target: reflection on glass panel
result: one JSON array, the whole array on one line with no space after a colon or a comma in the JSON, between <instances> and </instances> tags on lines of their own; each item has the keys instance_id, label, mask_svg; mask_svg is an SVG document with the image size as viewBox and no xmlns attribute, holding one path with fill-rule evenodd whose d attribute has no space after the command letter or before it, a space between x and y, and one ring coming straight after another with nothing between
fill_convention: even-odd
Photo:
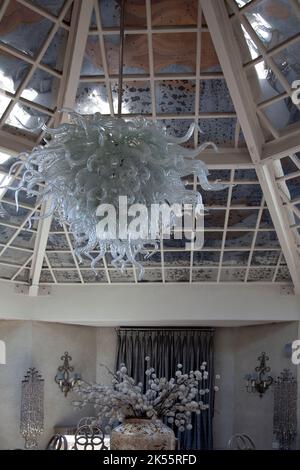
<instances>
[{"instance_id":1,"label":"reflection on glass panel","mask_svg":"<svg viewBox=\"0 0 300 470\"><path fill-rule=\"evenodd\" d=\"M1 41L31 56L36 56L46 39L53 24L52 22L22 5L17 2L11 2L0 24L0 41Z\"/></svg>"},{"instance_id":2,"label":"reflection on glass panel","mask_svg":"<svg viewBox=\"0 0 300 470\"><path fill-rule=\"evenodd\" d=\"M0 278L3 279L10 280L14 275L17 272L18 268L14 267L7 266L3 265L0 264Z\"/></svg>"},{"instance_id":3,"label":"reflection on glass panel","mask_svg":"<svg viewBox=\"0 0 300 470\"><path fill-rule=\"evenodd\" d=\"M254 66L250 67L247 71L247 77L251 87L251 91L255 102L259 103L276 96L284 92L285 91L281 84L278 80L273 72L263 60Z\"/></svg>"},{"instance_id":4,"label":"reflection on glass panel","mask_svg":"<svg viewBox=\"0 0 300 470\"><path fill-rule=\"evenodd\" d=\"M30 277L30 269L24 269L15 277L15 281L18 282L22 282L29 283Z\"/></svg>"},{"instance_id":5,"label":"reflection on glass panel","mask_svg":"<svg viewBox=\"0 0 300 470\"><path fill-rule=\"evenodd\" d=\"M81 72L81 76L104 75L102 56L100 48L99 37L94 35L92 36L88 36L82 67Z\"/></svg>"},{"instance_id":6,"label":"reflection on glass panel","mask_svg":"<svg viewBox=\"0 0 300 470\"><path fill-rule=\"evenodd\" d=\"M52 109L56 106L57 96L60 82L57 78L53 76L41 69L37 69L21 95L25 99L39 104L47 108Z\"/></svg>"},{"instance_id":7,"label":"reflection on glass panel","mask_svg":"<svg viewBox=\"0 0 300 470\"><path fill-rule=\"evenodd\" d=\"M230 210L228 222L228 228L255 228L257 220L258 212L258 210Z\"/></svg>"},{"instance_id":8,"label":"reflection on glass panel","mask_svg":"<svg viewBox=\"0 0 300 470\"><path fill-rule=\"evenodd\" d=\"M133 271L134 270L128 269L122 272L119 270L109 270L109 275L112 283L131 283L135 282Z\"/></svg>"},{"instance_id":9,"label":"reflection on glass panel","mask_svg":"<svg viewBox=\"0 0 300 470\"><path fill-rule=\"evenodd\" d=\"M204 220L205 228L222 228L224 227L225 219L225 210L214 210L210 209L206 214L205 212Z\"/></svg>"},{"instance_id":10,"label":"reflection on glass panel","mask_svg":"<svg viewBox=\"0 0 300 470\"><path fill-rule=\"evenodd\" d=\"M157 27L158 26L192 26L197 24L197 0L173 0L170 8L170 0L152 0L151 4L152 10L152 25Z\"/></svg>"},{"instance_id":11,"label":"reflection on glass panel","mask_svg":"<svg viewBox=\"0 0 300 470\"><path fill-rule=\"evenodd\" d=\"M35 240L36 236L35 233L30 232L25 230L22 230L19 234L14 240L12 244L12 246L14 246L31 249L33 250L35 245Z\"/></svg>"},{"instance_id":12,"label":"reflection on glass panel","mask_svg":"<svg viewBox=\"0 0 300 470\"><path fill-rule=\"evenodd\" d=\"M143 278L139 282L145 283L149 282L153 282L157 283L158 282L162 282L162 271L159 269L146 269Z\"/></svg>"},{"instance_id":13,"label":"reflection on glass panel","mask_svg":"<svg viewBox=\"0 0 300 470\"><path fill-rule=\"evenodd\" d=\"M160 251L159 251L152 253L151 256L148 256L148 253L141 253L136 256L136 260L144 266L152 266L159 267L161 264L161 255ZM110 263L112 261L109 261L109 265Z\"/></svg>"},{"instance_id":14,"label":"reflection on glass panel","mask_svg":"<svg viewBox=\"0 0 300 470\"><path fill-rule=\"evenodd\" d=\"M150 84L147 82L142 82L139 81L135 82L127 82L123 84L122 109L122 114L151 114L151 99ZM117 113L118 107L118 83L115 83L112 87L112 94L114 109L115 113Z\"/></svg>"},{"instance_id":15,"label":"reflection on glass panel","mask_svg":"<svg viewBox=\"0 0 300 470\"><path fill-rule=\"evenodd\" d=\"M30 2L39 6L53 14L57 16L58 16L63 6L64 6L65 0L30 0Z\"/></svg>"},{"instance_id":16,"label":"reflection on glass panel","mask_svg":"<svg viewBox=\"0 0 300 470\"><path fill-rule=\"evenodd\" d=\"M197 189L201 193L203 200L204 205L205 207L216 206L225 206L227 205L228 195L228 189L224 189L220 191L205 191L200 187L202 186L198 186Z\"/></svg>"},{"instance_id":17,"label":"reflection on glass panel","mask_svg":"<svg viewBox=\"0 0 300 470\"><path fill-rule=\"evenodd\" d=\"M57 32L51 42L41 62L55 70L62 71L65 58L65 54L68 37L68 32L63 28L59 28Z\"/></svg>"},{"instance_id":18,"label":"reflection on glass panel","mask_svg":"<svg viewBox=\"0 0 300 470\"><path fill-rule=\"evenodd\" d=\"M204 235L204 247L207 248L221 248L222 243L222 239L223 235L222 232L205 232Z\"/></svg>"},{"instance_id":19,"label":"reflection on glass panel","mask_svg":"<svg viewBox=\"0 0 300 470\"><path fill-rule=\"evenodd\" d=\"M181 80L176 80L172 81L162 81L156 83L156 108L158 113L170 113L174 114L187 113L193 113L195 110L195 81Z\"/></svg>"},{"instance_id":20,"label":"reflection on glass panel","mask_svg":"<svg viewBox=\"0 0 300 470\"><path fill-rule=\"evenodd\" d=\"M220 281L223 282L243 282L245 278L246 271L247 270L243 268L239 269L224 269L224 267L221 271Z\"/></svg>"},{"instance_id":21,"label":"reflection on glass panel","mask_svg":"<svg viewBox=\"0 0 300 470\"><path fill-rule=\"evenodd\" d=\"M280 161L284 175L287 175L298 170L298 168L295 164L290 157L285 157L280 160Z\"/></svg>"},{"instance_id":22,"label":"reflection on glass panel","mask_svg":"<svg viewBox=\"0 0 300 470\"><path fill-rule=\"evenodd\" d=\"M236 205L259 206L261 202L262 197L262 193L261 189L259 185L253 185L237 185L233 187L232 194L231 205Z\"/></svg>"},{"instance_id":23,"label":"reflection on glass panel","mask_svg":"<svg viewBox=\"0 0 300 470\"><path fill-rule=\"evenodd\" d=\"M7 263L22 265L28 261L31 255L31 253L11 248L9 248L0 256L0 261Z\"/></svg>"},{"instance_id":24,"label":"reflection on glass panel","mask_svg":"<svg viewBox=\"0 0 300 470\"><path fill-rule=\"evenodd\" d=\"M11 101L10 98L7 97L0 94L0 118L2 117L7 108Z\"/></svg>"},{"instance_id":25,"label":"reflection on glass panel","mask_svg":"<svg viewBox=\"0 0 300 470\"><path fill-rule=\"evenodd\" d=\"M226 235L225 246L225 248L240 247L251 247L252 240L253 238L253 233L255 232L246 232L228 231Z\"/></svg>"},{"instance_id":26,"label":"reflection on glass panel","mask_svg":"<svg viewBox=\"0 0 300 470\"><path fill-rule=\"evenodd\" d=\"M18 87L29 70L29 66L23 61L8 54L4 52L0 52L0 88L11 93L15 93ZM1 101L3 97L1 95L0 99Z\"/></svg>"},{"instance_id":27,"label":"reflection on glass panel","mask_svg":"<svg viewBox=\"0 0 300 470\"><path fill-rule=\"evenodd\" d=\"M212 40L210 32L202 32L201 37L201 63L200 67L201 69L201 73L216 72L222 72L218 57Z\"/></svg>"},{"instance_id":28,"label":"reflection on glass panel","mask_svg":"<svg viewBox=\"0 0 300 470\"><path fill-rule=\"evenodd\" d=\"M199 139L201 143L208 141L212 141L219 145L223 144L227 146L233 146L234 144L236 124L236 118L219 118L217 119L200 119L198 124L201 130L201 133L199 133Z\"/></svg>"},{"instance_id":29,"label":"reflection on glass panel","mask_svg":"<svg viewBox=\"0 0 300 470\"><path fill-rule=\"evenodd\" d=\"M267 248L270 247L279 248L280 246L277 236L276 232L274 231L265 231L261 232L258 232L256 239L256 247L263 247Z\"/></svg>"},{"instance_id":30,"label":"reflection on glass panel","mask_svg":"<svg viewBox=\"0 0 300 470\"><path fill-rule=\"evenodd\" d=\"M300 197L300 178L298 177L299 178L294 178L287 181L286 182L290 195L290 196L292 200Z\"/></svg>"},{"instance_id":31,"label":"reflection on glass panel","mask_svg":"<svg viewBox=\"0 0 300 470\"><path fill-rule=\"evenodd\" d=\"M212 182L217 180L222 181L229 181L230 179L230 170L209 170L209 180L212 181Z\"/></svg>"},{"instance_id":32,"label":"reflection on glass panel","mask_svg":"<svg viewBox=\"0 0 300 470\"><path fill-rule=\"evenodd\" d=\"M253 0L235 0L235 1L237 4L239 8L241 8L247 4L248 3L252 1Z\"/></svg>"},{"instance_id":33,"label":"reflection on glass panel","mask_svg":"<svg viewBox=\"0 0 300 470\"><path fill-rule=\"evenodd\" d=\"M148 43L147 35L143 34L130 34L125 37L124 51L123 70L124 74L142 74L149 73ZM118 35L105 35L105 47L108 65L109 74L119 74L119 47L120 39Z\"/></svg>"},{"instance_id":34,"label":"reflection on glass panel","mask_svg":"<svg viewBox=\"0 0 300 470\"><path fill-rule=\"evenodd\" d=\"M51 283L50 284L54 283L53 277L52 276L50 270L45 270L44 268L41 272L40 281L40 283L47 284Z\"/></svg>"},{"instance_id":35,"label":"reflection on glass panel","mask_svg":"<svg viewBox=\"0 0 300 470\"><path fill-rule=\"evenodd\" d=\"M249 252L247 251L240 252L238 251L225 251L223 254L223 262L222 262L224 266L245 265L247 265L249 257Z\"/></svg>"},{"instance_id":36,"label":"reflection on glass panel","mask_svg":"<svg viewBox=\"0 0 300 470\"><path fill-rule=\"evenodd\" d=\"M75 267L75 265L73 257L71 253L61 253L55 252L57 253L48 253L48 259L50 263L50 264L53 268L64 267Z\"/></svg>"},{"instance_id":37,"label":"reflection on glass panel","mask_svg":"<svg viewBox=\"0 0 300 470\"><path fill-rule=\"evenodd\" d=\"M294 105L290 98L282 100L269 106L263 111L269 120L276 129L283 129L290 125L300 121L300 112L297 106Z\"/></svg>"},{"instance_id":38,"label":"reflection on glass panel","mask_svg":"<svg viewBox=\"0 0 300 470\"><path fill-rule=\"evenodd\" d=\"M252 257L251 264L254 265L269 265L276 266L280 255L280 251L254 251Z\"/></svg>"},{"instance_id":39,"label":"reflection on glass panel","mask_svg":"<svg viewBox=\"0 0 300 470\"><path fill-rule=\"evenodd\" d=\"M146 9L145 0L130 0L126 2L125 17L125 26L130 27L146 27ZM100 11L102 25L104 28L113 27L118 27L120 23L120 1L116 0L98 0Z\"/></svg>"},{"instance_id":40,"label":"reflection on glass panel","mask_svg":"<svg viewBox=\"0 0 300 470\"><path fill-rule=\"evenodd\" d=\"M259 38L267 48L272 48L298 33L299 32L300 24L296 14L289 0L268 0L263 0L260 2L256 3L245 12L246 17Z\"/></svg>"},{"instance_id":41,"label":"reflection on glass panel","mask_svg":"<svg viewBox=\"0 0 300 470\"><path fill-rule=\"evenodd\" d=\"M292 282L291 276L288 268L286 267L280 267L277 272L277 273L276 277L275 282Z\"/></svg>"},{"instance_id":42,"label":"reflection on glass panel","mask_svg":"<svg viewBox=\"0 0 300 470\"><path fill-rule=\"evenodd\" d=\"M211 79L209 80L200 80L200 101L199 112L233 112L235 111L228 88L225 79Z\"/></svg>"},{"instance_id":43,"label":"reflection on glass panel","mask_svg":"<svg viewBox=\"0 0 300 470\"><path fill-rule=\"evenodd\" d=\"M154 69L155 72L160 73L182 73L195 72L196 62L196 41L197 37L196 33L171 33L169 34L153 34Z\"/></svg>"},{"instance_id":44,"label":"reflection on glass panel","mask_svg":"<svg viewBox=\"0 0 300 470\"><path fill-rule=\"evenodd\" d=\"M81 272L82 276L85 283L108 283L106 274L104 270L97 270L96 272L92 270L84 270L82 271Z\"/></svg>"},{"instance_id":45,"label":"reflection on glass panel","mask_svg":"<svg viewBox=\"0 0 300 470\"><path fill-rule=\"evenodd\" d=\"M192 120L170 119L164 119L158 121L158 125L160 125L164 127L168 135L172 135L176 137L183 137L187 132L190 126L193 122ZM190 139L189 143L193 142L193 139Z\"/></svg>"},{"instance_id":46,"label":"reflection on glass panel","mask_svg":"<svg viewBox=\"0 0 300 470\"><path fill-rule=\"evenodd\" d=\"M213 252L205 251L197 251L193 252L193 265L196 266L200 265L207 266L218 266L219 264L220 256L220 252L216 252L212 251Z\"/></svg>"},{"instance_id":47,"label":"reflection on glass panel","mask_svg":"<svg viewBox=\"0 0 300 470\"><path fill-rule=\"evenodd\" d=\"M14 234L16 230L12 228L4 226L0 224L0 243L2 244L6 244L11 238Z\"/></svg>"},{"instance_id":48,"label":"reflection on glass panel","mask_svg":"<svg viewBox=\"0 0 300 470\"><path fill-rule=\"evenodd\" d=\"M108 100L106 86L105 84L97 83L81 83L78 88L77 93L75 107L76 111L82 114L92 114L98 112L102 114L109 114L110 110Z\"/></svg>"},{"instance_id":49,"label":"reflection on glass panel","mask_svg":"<svg viewBox=\"0 0 300 470\"><path fill-rule=\"evenodd\" d=\"M192 281L195 282L217 282L218 270L213 268L211 269L193 269L192 274Z\"/></svg>"},{"instance_id":50,"label":"reflection on glass panel","mask_svg":"<svg viewBox=\"0 0 300 470\"><path fill-rule=\"evenodd\" d=\"M56 279L58 283L63 283L68 284L73 283L77 283L79 284L81 282L77 271L68 270L64 271L56 271L54 270L53 272Z\"/></svg>"},{"instance_id":51,"label":"reflection on glass panel","mask_svg":"<svg viewBox=\"0 0 300 470\"><path fill-rule=\"evenodd\" d=\"M237 181L247 180L250 181L258 181L256 171L253 169L237 169L239 170L235 170L234 176L234 180Z\"/></svg>"},{"instance_id":52,"label":"reflection on glass panel","mask_svg":"<svg viewBox=\"0 0 300 470\"><path fill-rule=\"evenodd\" d=\"M179 251L177 252L165 252L164 255L164 262L165 266L169 266L175 265L173 266L180 265L184 265L185 267L189 267L190 265L190 253L189 251L185 251L181 252Z\"/></svg>"},{"instance_id":53,"label":"reflection on glass panel","mask_svg":"<svg viewBox=\"0 0 300 470\"><path fill-rule=\"evenodd\" d=\"M10 126L18 128L26 133L27 132L33 135L39 135L41 131L41 127L49 120L49 116L28 106L23 105L19 103L16 103L13 108L5 122Z\"/></svg>"},{"instance_id":54,"label":"reflection on glass panel","mask_svg":"<svg viewBox=\"0 0 300 470\"><path fill-rule=\"evenodd\" d=\"M189 269L175 269L169 268L171 269L165 269L165 281L168 282L189 282L190 278L190 273Z\"/></svg>"},{"instance_id":55,"label":"reflection on glass panel","mask_svg":"<svg viewBox=\"0 0 300 470\"><path fill-rule=\"evenodd\" d=\"M262 213L261 219L260 222L260 228L274 228L273 223L268 209L264 209Z\"/></svg>"},{"instance_id":56,"label":"reflection on glass panel","mask_svg":"<svg viewBox=\"0 0 300 470\"><path fill-rule=\"evenodd\" d=\"M249 271L248 278L248 282L271 282L273 278L275 270L274 268L250 268Z\"/></svg>"},{"instance_id":57,"label":"reflection on glass panel","mask_svg":"<svg viewBox=\"0 0 300 470\"><path fill-rule=\"evenodd\" d=\"M47 250L70 250L69 245L65 235L61 234L49 234L47 246Z\"/></svg>"},{"instance_id":58,"label":"reflection on glass panel","mask_svg":"<svg viewBox=\"0 0 300 470\"><path fill-rule=\"evenodd\" d=\"M289 46L277 54L273 58L277 65L291 85L295 79L296 81L300 76L300 43L298 42Z\"/></svg>"}]
</instances>

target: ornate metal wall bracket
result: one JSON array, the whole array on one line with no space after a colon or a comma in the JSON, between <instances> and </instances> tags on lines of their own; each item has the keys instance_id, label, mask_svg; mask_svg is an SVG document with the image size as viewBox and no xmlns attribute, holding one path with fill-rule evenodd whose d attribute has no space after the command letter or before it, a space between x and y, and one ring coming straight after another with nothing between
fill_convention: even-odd
<instances>
[{"instance_id":1,"label":"ornate metal wall bracket","mask_svg":"<svg viewBox=\"0 0 300 470\"><path fill-rule=\"evenodd\" d=\"M55 381L59 386L60 390L64 393L65 397L67 397L68 393L72 390L77 381L81 378L80 374L74 372L74 367L69 364L72 359L67 350L62 357L61 355L61 360L64 361L62 365L58 367L58 372L55 377Z\"/></svg>"},{"instance_id":2,"label":"ornate metal wall bracket","mask_svg":"<svg viewBox=\"0 0 300 470\"><path fill-rule=\"evenodd\" d=\"M266 363L269 359L265 352L262 352L261 356L258 357L259 365L255 368L255 372L251 374L246 375L245 378L247 381L246 390L250 393L255 393L255 392L259 393L259 396L262 397L268 389L273 382L273 378L268 374L271 370L269 366L266 365Z\"/></svg>"},{"instance_id":3,"label":"ornate metal wall bracket","mask_svg":"<svg viewBox=\"0 0 300 470\"><path fill-rule=\"evenodd\" d=\"M27 372L22 382L21 414L20 425L20 432L25 440L25 449L37 449L39 436L43 433L44 427L44 380L35 368L30 368Z\"/></svg>"}]
</instances>

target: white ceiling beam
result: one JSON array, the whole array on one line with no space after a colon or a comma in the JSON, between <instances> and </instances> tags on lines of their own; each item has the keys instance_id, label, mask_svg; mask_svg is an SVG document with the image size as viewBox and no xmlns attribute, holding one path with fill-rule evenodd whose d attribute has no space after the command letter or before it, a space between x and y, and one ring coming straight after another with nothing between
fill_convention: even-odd
<instances>
[{"instance_id":1,"label":"white ceiling beam","mask_svg":"<svg viewBox=\"0 0 300 470\"><path fill-rule=\"evenodd\" d=\"M271 142L267 143L263 145L262 157L262 161L265 162L282 158L295 153L300 152L300 130L296 133L291 135L283 136Z\"/></svg>"},{"instance_id":2,"label":"white ceiling beam","mask_svg":"<svg viewBox=\"0 0 300 470\"><path fill-rule=\"evenodd\" d=\"M296 293L300 293L300 275L299 258L287 218L287 214L283 210L274 175L266 163L262 164L261 159L264 143L264 137L255 110L255 106L248 81L243 66L240 52L228 14L224 0L201 0L202 7L211 35L231 96L238 118L242 128L251 158L255 166L260 184L270 212L294 285Z\"/></svg>"},{"instance_id":3,"label":"white ceiling beam","mask_svg":"<svg viewBox=\"0 0 300 470\"><path fill-rule=\"evenodd\" d=\"M64 71L58 97L58 109L65 107L72 108L74 107L79 80L86 44L94 2L94 0L74 0L73 10L71 24L65 56ZM38 296L39 283L43 262L45 255L52 218L48 217L39 221L38 231L34 251L35 255L32 263L31 274L31 285L29 289L29 296ZM54 124L57 125L67 120L66 114L57 114ZM49 201L43 205L42 213L48 213L50 206Z\"/></svg>"}]
</instances>

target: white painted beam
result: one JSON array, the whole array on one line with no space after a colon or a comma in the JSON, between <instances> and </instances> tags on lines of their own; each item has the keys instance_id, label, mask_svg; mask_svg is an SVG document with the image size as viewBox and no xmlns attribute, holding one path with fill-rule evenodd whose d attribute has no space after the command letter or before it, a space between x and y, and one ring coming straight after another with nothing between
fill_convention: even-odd
<instances>
[{"instance_id":1,"label":"white painted beam","mask_svg":"<svg viewBox=\"0 0 300 470\"><path fill-rule=\"evenodd\" d=\"M272 160L279 159L295 153L300 152L300 129L298 132L292 135L283 136L271 142L267 143L263 145L262 157L262 161L265 162Z\"/></svg>"},{"instance_id":2,"label":"white painted beam","mask_svg":"<svg viewBox=\"0 0 300 470\"><path fill-rule=\"evenodd\" d=\"M240 52L228 14L224 0L201 0L202 7L209 29L231 96L238 118L242 128L251 158L255 166L260 184L270 212L295 288L295 292L300 294L300 278L299 255L297 251L285 212L282 206L275 179L268 165L261 163L264 140L263 134L255 110L255 106L248 81L243 66Z\"/></svg>"},{"instance_id":3,"label":"white painted beam","mask_svg":"<svg viewBox=\"0 0 300 470\"><path fill-rule=\"evenodd\" d=\"M94 4L94 0L84 0L86 1L74 0L71 26L65 56L64 71L58 97L58 109L65 107L73 108L75 103L76 95L86 44L92 12ZM29 291L29 296L38 296L39 282L51 224L52 217L40 219L34 251L34 257L31 270L31 284ZM58 114L55 119L54 125L57 125L67 119L66 115ZM49 212L50 204L50 200L43 205L42 211L44 214Z\"/></svg>"}]
</instances>

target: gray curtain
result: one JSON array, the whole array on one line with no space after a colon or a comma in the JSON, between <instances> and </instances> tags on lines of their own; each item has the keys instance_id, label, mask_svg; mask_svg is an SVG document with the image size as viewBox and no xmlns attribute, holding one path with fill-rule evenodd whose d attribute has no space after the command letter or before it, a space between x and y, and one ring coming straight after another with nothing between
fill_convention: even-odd
<instances>
[{"instance_id":1,"label":"gray curtain","mask_svg":"<svg viewBox=\"0 0 300 470\"><path fill-rule=\"evenodd\" d=\"M210 406L209 410L193 417L193 430L178 434L181 449L213 449L213 431L212 427L214 403L214 391L213 349L214 329L182 329L176 328L172 329L140 328L119 328L118 334L117 369L121 363L125 363L129 373L137 382L143 382L145 388L146 384L145 371L146 367L145 356L151 356L151 366L154 367L157 375L169 378L174 377L177 363L183 364L183 373L198 369L204 361L208 363L209 381L208 386L211 392L206 399Z\"/></svg>"}]
</instances>

